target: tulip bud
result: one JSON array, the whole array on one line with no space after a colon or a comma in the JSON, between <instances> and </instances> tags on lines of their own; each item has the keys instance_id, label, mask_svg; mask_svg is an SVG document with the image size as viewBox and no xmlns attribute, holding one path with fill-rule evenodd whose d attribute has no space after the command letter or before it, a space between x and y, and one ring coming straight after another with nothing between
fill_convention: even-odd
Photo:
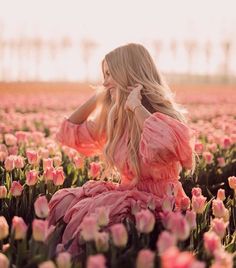
<instances>
[{"instance_id":1,"label":"tulip bud","mask_svg":"<svg viewBox=\"0 0 236 268\"><path fill-rule=\"evenodd\" d=\"M126 229L124 225L122 224L115 224L111 226L111 230L112 238L114 245L118 247L125 247L128 241L128 234Z\"/></svg>"},{"instance_id":2,"label":"tulip bud","mask_svg":"<svg viewBox=\"0 0 236 268\"><path fill-rule=\"evenodd\" d=\"M106 268L106 264L105 266L106 261L105 257L101 254L96 254L98 255L93 255L89 256L87 260L87 264L86 268Z\"/></svg>"},{"instance_id":3,"label":"tulip bud","mask_svg":"<svg viewBox=\"0 0 236 268\"><path fill-rule=\"evenodd\" d=\"M41 196L37 198L34 204L35 213L37 216L37 217L41 218L45 218L47 217L49 213L49 209L48 202L45 196Z\"/></svg>"},{"instance_id":4,"label":"tulip bud","mask_svg":"<svg viewBox=\"0 0 236 268\"><path fill-rule=\"evenodd\" d=\"M26 237L27 227L27 226L22 218L17 216L14 216L12 220L12 232L14 232L14 239L16 240L20 240L25 238Z\"/></svg>"},{"instance_id":5,"label":"tulip bud","mask_svg":"<svg viewBox=\"0 0 236 268\"><path fill-rule=\"evenodd\" d=\"M51 158L47 158L45 159L44 157L43 162L43 168L44 172L47 168L52 168L53 166L53 159Z\"/></svg>"},{"instance_id":6,"label":"tulip bud","mask_svg":"<svg viewBox=\"0 0 236 268\"><path fill-rule=\"evenodd\" d=\"M58 268L71 268L71 257L70 253L66 252L62 252L60 253L59 253L56 259L56 261Z\"/></svg>"},{"instance_id":7,"label":"tulip bud","mask_svg":"<svg viewBox=\"0 0 236 268\"><path fill-rule=\"evenodd\" d=\"M94 240L95 236L95 235L98 231L98 226L96 217L92 215L88 216L85 216L81 224L81 234L84 240L86 241L90 241Z\"/></svg>"},{"instance_id":8,"label":"tulip bud","mask_svg":"<svg viewBox=\"0 0 236 268\"><path fill-rule=\"evenodd\" d=\"M217 199L222 200L220 201L224 201L226 197L225 196L225 190L223 189L218 189L217 195Z\"/></svg>"},{"instance_id":9,"label":"tulip bud","mask_svg":"<svg viewBox=\"0 0 236 268\"><path fill-rule=\"evenodd\" d=\"M0 240L2 240L6 238L8 236L9 232L9 227L7 222L4 216L0 216Z\"/></svg>"},{"instance_id":10,"label":"tulip bud","mask_svg":"<svg viewBox=\"0 0 236 268\"><path fill-rule=\"evenodd\" d=\"M0 199L2 199L7 197L7 188L4 186L0 186Z\"/></svg>"},{"instance_id":11,"label":"tulip bud","mask_svg":"<svg viewBox=\"0 0 236 268\"><path fill-rule=\"evenodd\" d=\"M220 238L213 232L209 231L209 232L204 233L204 246L208 254L213 255L215 251L219 249L221 245Z\"/></svg>"},{"instance_id":12,"label":"tulip bud","mask_svg":"<svg viewBox=\"0 0 236 268\"><path fill-rule=\"evenodd\" d=\"M10 263L6 255L5 255L1 253L0 254L0 267L3 268L9 268L10 267Z\"/></svg>"},{"instance_id":13,"label":"tulip bud","mask_svg":"<svg viewBox=\"0 0 236 268\"><path fill-rule=\"evenodd\" d=\"M17 181L13 181L10 189L10 194L11 192L12 196L19 197L17 196L21 196L23 190L23 186Z\"/></svg>"},{"instance_id":14,"label":"tulip bud","mask_svg":"<svg viewBox=\"0 0 236 268\"><path fill-rule=\"evenodd\" d=\"M234 176L230 176L228 179L229 187L235 191L236 193L236 177Z\"/></svg>"},{"instance_id":15,"label":"tulip bud","mask_svg":"<svg viewBox=\"0 0 236 268\"><path fill-rule=\"evenodd\" d=\"M152 250L147 249L143 249L139 251L138 254L136 262L136 267L139 268L154 268L154 260L155 256L154 252L150 251Z\"/></svg>"},{"instance_id":16,"label":"tulip bud","mask_svg":"<svg viewBox=\"0 0 236 268\"><path fill-rule=\"evenodd\" d=\"M27 172L26 175L26 183L28 186L32 186L36 184L38 180L38 171L34 170L31 170Z\"/></svg>"},{"instance_id":17,"label":"tulip bud","mask_svg":"<svg viewBox=\"0 0 236 268\"><path fill-rule=\"evenodd\" d=\"M153 213L148 210L141 210L141 211L136 213L135 216L136 222L136 226L137 230L141 233L148 233L152 232L153 229L155 224L155 218L153 214Z\"/></svg>"},{"instance_id":18,"label":"tulip bud","mask_svg":"<svg viewBox=\"0 0 236 268\"><path fill-rule=\"evenodd\" d=\"M47 222L42 220L34 219L32 223L32 225L33 237L35 241L44 241L46 237L48 224Z\"/></svg>"},{"instance_id":19,"label":"tulip bud","mask_svg":"<svg viewBox=\"0 0 236 268\"><path fill-rule=\"evenodd\" d=\"M50 260L48 261L46 261L42 263L40 263L38 267L41 268L56 268L56 265Z\"/></svg>"},{"instance_id":20,"label":"tulip bud","mask_svg":"<svg viewBox=\"0 0 236 268\"><path fill-rule=\"evenodd\" d=\"M176 237L174 235L167 231L163 231L159 236L157 241L156 246L160 255L162 255L167 249L176 245Z\"/></svg>"}]
</instances>

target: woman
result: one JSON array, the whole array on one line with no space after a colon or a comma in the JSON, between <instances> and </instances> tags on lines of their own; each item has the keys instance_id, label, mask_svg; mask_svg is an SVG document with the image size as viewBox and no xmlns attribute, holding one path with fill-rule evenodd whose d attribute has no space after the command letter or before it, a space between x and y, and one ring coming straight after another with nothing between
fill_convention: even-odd
<instances>
[{"instance_id":1,"label":"woman","mask_svg":"<svg viewBox=\"0 0 236 268\"><path fill-rule=\"evenodd\" d=\"M52 198L50 202L50 214L49 218L50 224L55 224L63 219L66 225L62 238L62 245L66 244L70 238L75 238L69 249L72 253L77 251L77 243L80 235L81 225L84 216L95 212L98 207L105 206L110 210L109 225L120 222L127 217L132 217L132 208L146 208L152 204L153 213L157 216L164 198L171 194L175 196L176 207L180 207L181 201L186 196L179 180L179 173L182 167L193 171L195 163L193 150L194 136L194 130L188 127L182 109L175 103L170 90L163 80L154 63L149 53L142 45L132 43L117 48L106 55L102 63L102 69L104 77L103 90L92 97L72 114L69 118L65 118L57 135L57 140L63 144L76 149L79 152L87 156L102 155L108 174L120 174L120 183L100 181L89 181L81 187L60 190ZM99 108L95 120L88 120L88 116L97 108Z\"/></svg>"}]
</instances>

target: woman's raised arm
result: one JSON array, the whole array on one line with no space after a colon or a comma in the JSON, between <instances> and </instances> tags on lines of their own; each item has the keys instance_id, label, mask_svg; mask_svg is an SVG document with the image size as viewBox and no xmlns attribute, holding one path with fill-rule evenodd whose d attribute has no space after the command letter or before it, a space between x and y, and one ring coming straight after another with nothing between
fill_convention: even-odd
<instances>
[{"instance_id":1,"label":"woman's raised arm","mask_svg":"<svg viewBox=\"0 0 236 268\"><path fill-rule=\"evenodd\" d=\"M71 123L78 124L82 124L95 109L100 101L101 101L104 95L105 93L106 95L106 90L104 90L99 92L98 92L91 97L83 104L74 111L68 118L68 119Z\"/></svg>"}]
</instances>

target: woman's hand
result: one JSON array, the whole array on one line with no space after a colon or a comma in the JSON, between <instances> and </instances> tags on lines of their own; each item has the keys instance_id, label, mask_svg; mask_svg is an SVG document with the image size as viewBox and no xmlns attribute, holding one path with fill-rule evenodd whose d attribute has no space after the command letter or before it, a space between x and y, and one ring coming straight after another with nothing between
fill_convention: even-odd
<instances>
[{"instance_id":1,"label":"woman's hand","mask_svg":"<svg viewBox=\"0 0 236 268\"><path fill-rule=\"evenodd\" d=\"M97 104L98 103L99 103L103 102L108 94L111 94L107 91L109 90L104 89L100 89L96 92L95 96Z\"/></svg>"},{"instance_id":2,"label":"woman's hand","mask_svg":"<svg viewBox=\"0 0 236 268\"><path fill-rule=\"evenodd\" d=\"M132 90L131 91L128 97L125 105L125 109L127 110L131 110L133 113L135 108L136 107L140 105L141 105L141 101L142 97L141 95L141 91L143 87L141 84L137 84L134 86L130 86L127 88Z\"/></svg>"}]
</instances>

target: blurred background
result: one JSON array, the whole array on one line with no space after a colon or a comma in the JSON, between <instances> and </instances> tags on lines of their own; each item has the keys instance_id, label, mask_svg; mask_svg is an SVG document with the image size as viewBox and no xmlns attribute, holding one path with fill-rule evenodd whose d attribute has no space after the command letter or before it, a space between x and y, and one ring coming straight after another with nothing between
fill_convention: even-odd
<instances>
[{"instance_id":1,"label":"blurred background","mask_svg":"<svg viewBox=\"0 0 236 268\"><path fill-rule=\"evenodd\" d=\"M0 82L30 82L34 81L49 82L96 82L102 80L101 67L101 61L106 53L118 46L130 42L139 42L146 46L153 56L159 68L172 83L201 83L234 84L236 80L236 5L234 0L180 0L176 1L166 0L101 0L97 1L87 0L0 0Z\"/></svg>"}]
</instances>

